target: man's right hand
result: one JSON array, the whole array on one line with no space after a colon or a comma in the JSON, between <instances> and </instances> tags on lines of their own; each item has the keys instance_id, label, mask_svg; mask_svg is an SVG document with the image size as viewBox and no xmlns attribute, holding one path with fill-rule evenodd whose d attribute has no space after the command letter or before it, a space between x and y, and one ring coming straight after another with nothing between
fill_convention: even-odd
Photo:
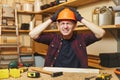
<instances>
[{"instance_id":1,"label":"man's right hand","mask_svg":"<svg viewBox=\"0 0 120 80\"><path fill-rule=\"evenodd\" d=\"M65 8L63 7L61 8L55 12L55 13L51 18L52 22L56 22L59 12L60 12Z\"/></svg>"}]
</instances>

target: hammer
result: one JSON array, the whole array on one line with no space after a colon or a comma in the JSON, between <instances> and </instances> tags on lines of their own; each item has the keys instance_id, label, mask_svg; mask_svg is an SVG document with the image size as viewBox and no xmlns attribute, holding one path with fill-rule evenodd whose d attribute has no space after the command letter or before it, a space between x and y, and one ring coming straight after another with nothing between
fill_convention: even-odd
<instances>
[{"instance_id":1,"label":"hammer","mask_svg":"<svg viewBox=\"0 0 120 80\"><path fill-rule=\"evenodd\" d=\"M64 72L53 72L44 70L41 68L35 67L31 67L31 70L40 72L46 74L53 76L51 77L56 77L64 74L62 73Z\"/></svg>"}]
</instances>

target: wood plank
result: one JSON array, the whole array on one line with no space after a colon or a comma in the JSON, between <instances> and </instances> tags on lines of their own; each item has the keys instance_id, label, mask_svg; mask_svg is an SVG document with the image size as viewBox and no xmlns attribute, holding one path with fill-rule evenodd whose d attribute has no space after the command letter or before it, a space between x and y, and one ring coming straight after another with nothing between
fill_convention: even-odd
<instances>
[{"instance_id":1,"label":"wood plank","mask_svg":"<svg viewBox=\"0 0 120 80\"><path fill-rule=\"evenodd\" d=\"M78 73L99 73L99 69L95 69L81 68L69 68L55 67L44 67L43 70L57 72L71 72L75 73L73 72Z\"/></svg>"},{"instance_id":2,"label":"wood plank","mask_svg":"<svg viewBox=\"0 0 120 80\"><path fill-rule=\"evenodd\" d=\"M4 43L0 44L1 49L3 47L18 47L18 44L16 42L15 44L9 43Z\"/></svg>"},{"instance_id":3,"label":"wood plank","mask_svg":"<svg viewBox=\"0 0 120 80\"><path fill-rule=\"evenodd\" d=\"M88 62L94 63L99 65L100 64L100 60L88 59Z\"/></svg>"},{"instance_id":4,"label":"wood plank","mask_svg":"<svg viewBox=\"0 0 120 80\"><path fill-rule=\"evenodd\" d=\"M9 51L5 51L0 53L2 55L18 55L18 54L17 50L15 53L15 51L11 52L13 51L7 52Z\"/></svg>"},{"instance_id":5,"label":"wood plank","mask_svg":"<svg viewBox=\"0 0 120 80\"><path fill-rule=\"evenodd\" d=\"M98 55L88 54L88 59L100 60L99 56Z\"/></svg>"},{"instance_id":6,"label":"wood plank","mask_svg":"<svg viewBox=\"0 0 120 80\"><path fill-rule=\"evenodd\" d=\"M112 68L104 67L98 64L90 62L88 62L88 66L91 67L99 69L103 69L106 70L104 69L112 70L116 68Z\"/></svg>"},{"instance_id":7,"label":"wood plank","mask_svg":"<svg viewBox=\"0 0 120 80\"><path fill-rule=\"evenodd\" d=\"M37 51L37 53L42 55L46 55L47 53L48 46L44 44L40 43L34 41L34 49L36 53Z\"/></svg>"},{"instance_id":8,"label":"wood plank","mask_svg":"<svg viewBox=\"0 0 120 80\"><path fill-rule=\"evenodd\" d=\"M105 26L100 26L101 28L108 29L117 29L116 26L117 25L103 25ZM88 30L90 30L85 26L81 27L78 27L73 30L75 31ZM53 29L49 30L45 30L42 32L59 32L59 30L57 29Z\"/></svg>"},{"instance_id":9,"label":"wood plank","mask_svg":"<svg viewBox=\"0 0 120 80\"><path fill-rule=\"evenodd\" d=\"M118 28L119 30L119 25L103 25L105 26L100 26L101 28L108 29L117 29ZM76 29L74 31L86 30L90 30L85 26L81 27L74 28ZM49 30L45 30L42 32L59 32L59 30L57 29L53 29ZM29 34L30 30L19 30L20 33L24 33L28 32ZM14 30L2 30L2 32L17 32ZM78 26L79 26L79 25L78 24Z\"/></svg>"}]
</instances>

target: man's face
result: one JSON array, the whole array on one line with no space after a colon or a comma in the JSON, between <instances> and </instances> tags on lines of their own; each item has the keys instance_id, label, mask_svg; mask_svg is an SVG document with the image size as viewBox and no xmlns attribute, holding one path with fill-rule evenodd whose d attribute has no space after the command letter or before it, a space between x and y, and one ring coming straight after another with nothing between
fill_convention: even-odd
<instances>
[{"instance_id":1,"label":"man's face","mask_svg":"<svg viewBox=\"0 0 120 80\"><path fill-rule=\"evenodd\" d=\"M70 20L63 20L59 22L58 23L58 28L63 36L72 36L74 28L75 28L76 24L76 23Z\"/></svg>"}]
</instances>

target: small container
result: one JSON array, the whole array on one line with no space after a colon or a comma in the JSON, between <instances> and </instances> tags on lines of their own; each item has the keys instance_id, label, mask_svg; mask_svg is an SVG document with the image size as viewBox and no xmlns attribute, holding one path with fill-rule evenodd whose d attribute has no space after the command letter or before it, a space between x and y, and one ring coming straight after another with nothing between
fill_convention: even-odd
<instances>
[{"instance_id":1,"label":"small container","mask_svg":"<svg viewBox=\"0 0 120 80\"><path fill-rule=\"evenodd\" d=\"M97 25L99 25L99 18L100 8L98 7L96 7L93 12L92 16L92 20L94 24L95 23Z\"/></svg>"},{"instance_id":2,"label":"small container","mask_svg":"<svg viewBox=\"0 0 120 80\"><path fill-rule=\"evenodd\" d=\"M105 6L100 9L99 20L99 26L107 25L111 25L113 22L113 18L112 11L108 8Z\"/></svg>"},{"instance_id":3,"label":"small container","mask_svg":"<svg viewBox=\"0 0 120 80\"><path fill-rule=\"evenodd\" d=\"M59 4L66 2L68 1L66 0L56 0L56 3Z\"/></svg>"},{"instance_id":4,"label":"small container","mask_svg":"<svg viewBox=\"0 0 120 80\"><path fill-rule=\"evenodd\" d=\"M13 4L15 9L17 10L21 10L21 4L17 2Z\"/></svg>"},{"instance_id":5,"label":"small container","mask_svg":"<svg viewBox=\"0 0 120 80\"><path fill-rule=\"evenodd\" d=\"M25 11L33 11L33 5L29 3L24 3L22 6L22 10Z\"/></svg>"},{"instance_id":6,"label":"small container","mask_svg":"<svg viewBox=\"0 0 120 80\"><path fill-rule=\"evenodd\" d=\"M115 17L114 21L115 19L114 24L120 24L120 12L115 12Z\"/></svg>"},{"instance_id":7,"label":"small container","mask_svg":"<svg viewBox=\"0 0 120 80\"><path fill-rule=\"evenodd\" d=\"M2 79L9 78L9 70L7 69L0 69L0 80Z\"/></svg>"},{"instance_id":8,"label":"small container","mask_svg":"<svg viewBox=\"0 0 120 80\"><path fill-rule=\"evenodd\" d=\"M39 0L35 0L34 5L34 12L38 12L41 11L41 6L43 5L41 1Z\"/></svg>"}]
</instances>

